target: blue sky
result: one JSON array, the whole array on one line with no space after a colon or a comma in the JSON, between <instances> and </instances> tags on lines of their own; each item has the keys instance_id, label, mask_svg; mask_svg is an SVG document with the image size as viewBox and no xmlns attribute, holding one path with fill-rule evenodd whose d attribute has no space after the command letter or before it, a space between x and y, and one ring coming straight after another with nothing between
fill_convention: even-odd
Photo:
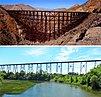
<instances>
[{"instance_id":1,"label":"blue sky","mask_svg":"<svg viewBox=\"0 0 101 97\"><path fill-rule=\"evenodd\" d=\"M75 4L82 4L86 2L87 1L89 0L0 0L0 4L20 4L18 3L23 4L25 4L30 5L34 7L46 8L50 9L61 8L69 8L69 7L74 5Z\"/></svg>"},{"instance_id":2,"label":"blue sky","mask_svg":"<svg viewBox=\"0 0 101 97\"><path fill-rule=\"evenodd\" d=\"M76 60L81 60L96 59L101 59L101 47L70 47L72 46L68 47L46 47L42 46L44 47L39 46L35 47L36 46L32 47L34 46L30 47L26 47L27 46L23 47L0 47L0 64L4 64L7 63L5 64L14 63L24 63L28 62L26 63L31 62L44 62L57 61L61 61Z\"/></svg>"},{"instance_id":3,"label":"blue sky","mask_svg":"<svg viewBox=\"0 0 101 97\"><path fill-rule=\"evenodd\" d=\"M3 64L8 64L25 63L34 63L39 62L37 63L44 62L49 62L60 61L58 62L62 61L81 60L90 60L97 59L95 60L100 59L101 61L101 47L81 47L75 46L76 47L71 46L55 47L48 46L50 47L44 46L36 46L38 47L34 46L28 47L29 46L22 47L18 46L20 47L0 47L0 65ZM80 62L78 65L78 62L75 66L75 72L79 72L80 70ZM92 68L94 67L94 63L89 63L87 67L87 71L88 71ZM63 73L67 73L67 64L64 64L63 67ZM53 67L53 71L54 73L56 69L55 68L57 67ZM98 66L101 63L97 63ZM45 69L45 68L46 67L42 68ZM85 72L85 70L82 71Z\"/></svg>"}]
</instances>

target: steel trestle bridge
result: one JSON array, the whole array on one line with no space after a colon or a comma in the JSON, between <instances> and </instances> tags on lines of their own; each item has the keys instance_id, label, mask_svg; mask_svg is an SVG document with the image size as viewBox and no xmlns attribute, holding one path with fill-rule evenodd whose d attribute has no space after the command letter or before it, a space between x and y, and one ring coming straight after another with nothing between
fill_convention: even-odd
<instances>
[{"instance_id":1,"label":"steel trestle bridge","mask_svg":"<svg viewBox=\"0 0 101 97\"><path fill-rule=\"evenodd\" d=\"M66 74L70 72L78 72L79 74L83 74L90 70L92 68L96 67L101 64L101 60L85 60L83 61L73 61L57 62L51 62L35 63L31 63L15 64L4 64L0 65L0 71L12 72L16 73L17 72L23 71L28 72L33 72L35 73L41 70L46 71L48 73L52 73L61 74L65 73Z\"/></svg>"}]
</instances>

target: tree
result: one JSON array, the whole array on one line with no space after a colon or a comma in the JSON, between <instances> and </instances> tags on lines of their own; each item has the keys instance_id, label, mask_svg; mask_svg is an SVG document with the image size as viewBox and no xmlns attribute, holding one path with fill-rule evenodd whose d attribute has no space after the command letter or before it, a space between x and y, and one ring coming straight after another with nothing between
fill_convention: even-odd
<instances>
[{"instance_id":1,"label":"tree","mask_svg":"<svg viewBox=\"0 0 101 97\"><path fill-rule=\"evenodd\" d=\"M23 71L22 70L19 74L19 79L21 80L25 80L26 78L26 73Z\"/></svg>"},{"instance_id":2,"label":"tree","mask_svg":"<svg viewBox=\"0 0 101 97\"><path fill-rule=\"evenodd\" d=\"M13 72L9 72L8 75L8 79L15 79L16 78L14 73Z\"/></svg>"},{"instance_id":3,"label":"tree","mask_svg":"<svg viewBox=\"0 0 101 97\"><path fill-rule=\"evenodd\" d=\"M3 76L6 74L0 71L0 85L1 85L3 81Z\"/></svg>"},{"instance_id":4,"label":"tree","mask_svg":"<svg viewBox=\"0 0 101 97\"><path fill-rule=\"evenodd\" d=\"M70 82L71 84L74 80L72 76L70 78Z\"/></svg>"},{"instance_id":5,"label":"tree","mask_svg":"<svg viewBox=\"0 0 101 97\"><path fill-rule=\"evenodd\" d=\"M78 81L78 77L76 75L75 80L76 84Z\"/></svg>"},{"instance_id":6,"label":"tree","mask_svg":"<svg viewBox=\"0 0 101 97\"><path fill-rule=\"evenodd\" d=\"M91 77L91 85L93 90L98 90L99 88L99 84L98 77L94 75L94 76Z\"/></svg>"},{"instance_id":7,"label":"tree","mask_svg":"<svg viewBox=\"0 0 101 97\"><path fill-rule=\"evenodd\" d=\"M89 75L87 78L87 86L91 86L90 77Z\"/></svg>"},{"instance_id":8,"label":"tree","mask_svg":"<svg viewBox=\"0 0 101 97\"><path fill-rule=\"evenodd\" d=\"M17 81L19 78L19 72L16 72L15 75Z\"/></svg>"},{"instance_id":9,"label":"tree","mask_svg":"<svg viewBox=\"0 0 101 97\"><path fill-rule=\"evenodd\" d=\"M84 85L86 84L86 78L83 76L81 80L81 84Z\"/></svg>"}]
</instances>

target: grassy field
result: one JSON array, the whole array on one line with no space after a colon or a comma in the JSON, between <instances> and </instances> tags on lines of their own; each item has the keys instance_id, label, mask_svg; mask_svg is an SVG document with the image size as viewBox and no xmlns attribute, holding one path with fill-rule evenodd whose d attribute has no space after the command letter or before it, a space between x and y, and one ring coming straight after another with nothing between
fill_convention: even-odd
<instances>
[{"instance_id":1,"label":"grassy field","mask_svg":"<svg viewBox=\"0 0 101 97\"><path fill-rule=\"evenodd\" d=\"M2 95L6 93L11 94L17 94L21 93L25 91L29 88L35 85L35 82L31 81L27 81L21 80L22 81L18 80L4 80L2 85L0 85L0 97L2 97Z\"/></svg>"}]
</instances>

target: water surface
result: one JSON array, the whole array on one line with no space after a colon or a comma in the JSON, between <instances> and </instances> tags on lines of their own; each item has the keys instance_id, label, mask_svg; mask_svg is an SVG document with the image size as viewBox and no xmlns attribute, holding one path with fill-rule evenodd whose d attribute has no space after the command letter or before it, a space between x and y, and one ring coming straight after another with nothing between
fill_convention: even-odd
<instances>
[{"instance_id":1,"label":"water surface","mask_svg":"<svg viewBox=\"0 0 101 97\"><path fill-rule=\"evenodd\" d=\"M72 86L72 87L69 85L62 84L51 82L44 82L46 83L41 83L37 84L33 87L29 89L21 94L13 95L8 94L4 94L3 97L101 97L96 95L97 94L92 94L86 91L79 88L75 87Z\"/></svg>"}]
</instances>

